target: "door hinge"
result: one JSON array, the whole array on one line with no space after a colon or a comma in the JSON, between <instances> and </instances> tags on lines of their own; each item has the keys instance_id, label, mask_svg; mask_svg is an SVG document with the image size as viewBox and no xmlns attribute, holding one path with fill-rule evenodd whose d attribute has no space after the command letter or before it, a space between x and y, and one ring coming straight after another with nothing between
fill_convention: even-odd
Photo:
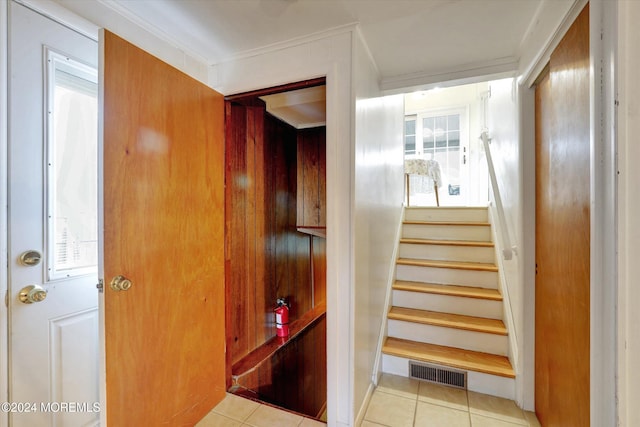
<instances>
[{"instance_id":1,"label":"door hinge","mask_svg":"<svg viewBox=\"0 0 640 427\"><path fill-rule=\"evenodd\" d=\"M104 291L104 280L101 278L100 277L98 284L96 286L97 290L98 288L99 293L103 293Z\"/></svg>"}]
</instances>

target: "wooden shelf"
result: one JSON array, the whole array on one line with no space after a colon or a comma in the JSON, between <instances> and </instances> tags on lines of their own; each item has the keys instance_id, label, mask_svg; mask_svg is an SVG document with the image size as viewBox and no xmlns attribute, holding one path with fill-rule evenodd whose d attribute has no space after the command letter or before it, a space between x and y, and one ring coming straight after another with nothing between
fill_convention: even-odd
<instances>
[{"instance_id":1,"label":"wooden shelf","mask_svg":"<svg viewBox=\"0 0 640 427\"><path fill-rule=\"evenodd\" d=\"M297 227L297 231L307 234L308 234L323 238L326 238L326 227L299 227L301 226Z\"/></svg>"},{"instance_id":2,"label":"wooden shelf","mask_svg":"<svg viewBox=\"0 0 640 427\"><path fill-rule=\"evenodd\" d=\"M308 327L314 324L324 316L326 312L326 303L323 302L307 312L295 321L290 324L290 334L287 338L274 337L269 340L248 354L232 366L232 377L235 381L239 378L253 371L277 352L282 347L295 338Z\"/></svg>"}]
</instances>

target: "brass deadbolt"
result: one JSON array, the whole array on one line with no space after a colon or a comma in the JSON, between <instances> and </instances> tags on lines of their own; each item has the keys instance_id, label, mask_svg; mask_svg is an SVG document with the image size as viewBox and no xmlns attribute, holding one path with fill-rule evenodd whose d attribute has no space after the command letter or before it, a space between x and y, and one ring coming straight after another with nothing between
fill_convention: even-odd
<instances>
[{"instance_id":1,"label":"brass deadbolt","mask_svg":"<svg viewBox=\"0 0 640 427\"><path fill-rule=\"evenodd\" d=\"M41 260L41 255L38 251L32 250L28 250L21 254L20 259L20 261L23 265L28 266L34 266L39 264Z\"/></svg>"}]
</instances>

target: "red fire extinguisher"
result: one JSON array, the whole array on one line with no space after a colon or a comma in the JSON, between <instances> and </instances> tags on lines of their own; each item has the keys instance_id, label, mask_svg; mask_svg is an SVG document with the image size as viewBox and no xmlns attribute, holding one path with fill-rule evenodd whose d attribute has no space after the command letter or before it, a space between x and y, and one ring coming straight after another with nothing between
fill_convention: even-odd
<instances>
[{"instance_id":1,"label":"red fire extinguisher","mask_svg":"<svg viewBox=\"0 0 640 427\"><path fill-rule=\"evenodd\" d=\"M287 337L289 334L289 308L284 298L277 298L277 308L273 311L275 312L276 328L276 333L278 337Z\"/></svg>"}]
</instances>

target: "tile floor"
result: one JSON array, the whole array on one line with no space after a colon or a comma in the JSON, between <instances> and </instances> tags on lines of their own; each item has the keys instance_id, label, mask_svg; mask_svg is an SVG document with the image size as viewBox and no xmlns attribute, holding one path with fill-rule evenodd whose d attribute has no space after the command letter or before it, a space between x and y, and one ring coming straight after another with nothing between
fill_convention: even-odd
<instances>
[{"instance_id":1,"label":"tile floor","mask_svg":"<svg viewBox=\"0 0 640 427\"><path fill-rule=\"evenodd\" d=\"M506 427L526 426L541 427L534 413L521 410L513 401L473 392L392 375L384 374L374 392L368 407L361 427Z\"/></svg>"},{"instance_id":2,"label":"tile floor","mask_svg":"<svg viewBox=\"0 0 640 427\"><path fill-rule=\"evenodd\" d=\"M521 410L512 401L482 394L391 375L385 374L374 392L360 427L515 427L520 426L541 427L534 413ZM324 423L293 414L237 396L228 394L226 398L198 423L196 427L326 427Z\"/></svg>"},{"instance_id":3,"label":"tile floor","mask_svg":"<svg viewBox=\"0 0 640 427\"><path fill-rule=\"evenodd\" d=\"M196 427L312 427L326 427L326 424L307 418L284 411L276 409L270 406L261 404L251 400L231 394L227 394L226 398L196 425Z\"/></svg>"}]
</instances>

